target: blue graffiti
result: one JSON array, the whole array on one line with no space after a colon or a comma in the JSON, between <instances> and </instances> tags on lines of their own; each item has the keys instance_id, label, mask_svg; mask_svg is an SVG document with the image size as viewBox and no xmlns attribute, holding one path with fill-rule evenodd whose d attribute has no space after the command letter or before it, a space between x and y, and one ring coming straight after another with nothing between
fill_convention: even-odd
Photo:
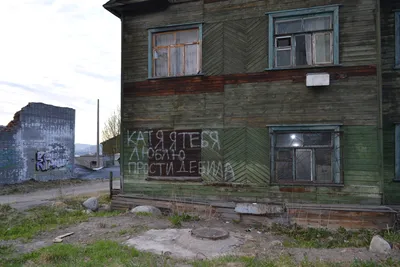
<instances>
[{"instance_id":1,"label":"blue graffiti","mask_svg":"<svg viewBox=\"0 0 400 267\"><path fill-rule=\"evenodd\" d=\"M42 152L38 151L36 155L36 170L39 171L47 171L53 169L61 168L66 166L68 164L68 160L66 159L61 158L57 153L46 152Z\"/></svg>"}]
</instances>

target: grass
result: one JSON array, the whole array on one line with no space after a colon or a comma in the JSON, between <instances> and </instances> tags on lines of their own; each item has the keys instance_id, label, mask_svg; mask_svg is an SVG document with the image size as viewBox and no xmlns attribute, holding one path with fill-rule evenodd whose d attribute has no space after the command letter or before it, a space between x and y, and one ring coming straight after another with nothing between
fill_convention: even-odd
<instances>
[{"instance_id":1,"label":"grass","mask_svg":"<svg viewBox=\"0 0 400 267\"><path fill-rule=\"evenodd\" d=\"M268 230L274 233L287 236L290 239L283 242L284 246L289 247L312 248L333 248L356 247L368 247L374 234L379 234L390 243L400 243L400 231L387 230L381 231L363 230L351 231L341 228L335 231L331 231L326 229L310 228L302 228L295 225L289 227L275 224Z\"/></svg>"},{"instance_id":2,"label":"grass","mask_svg":"<svg viewBox=\"0 0 400 267\"><path fill-rule=\"evenodd\" d=\"M80 203L81 203L79 198L77 199L69 199L64 202L68 208L72 208L72 210L67 210L64 206L63 208L51 206L41 206L33 208L24 213L19 212L13 209L8 205L0 205L0 221L2 222L0 225L0 240L12 240L21 238L27 241L31 239L42 231L47 231L86 221L91 217L108 217L117 215L121 213L120 211L114 211L110 212L106 211L101 211L94 213L87 214L83 212L84 210Z\"/></svg>"},{"instance_id":3,"label":"grass","mask_svg":"<svg viewBox=\"0 0 400 267\"><path fill-rule=\"evenodd\" d=\"M380 266L387 267L391 266L396 267L400 266L395 260L389 259L381 262L363 261L355 261L351 263L341 263L311 262L304 260L298 264L289 256L282 256L274 260L254 257L237 257L231 256L208 260L187 261L174 259L164 255L156 255L148 253L139 252L135 248L131 248L112 241L101 240L85 246L66 244L54 244L31 253L17 256L13 258L0 258L0 265L3 266L61 266L83 266L87 267L108 266L146 267L153 266L171 266L175 266L179 263L195 267L222 267L226 266L267 267L337 267L341 266L358 267L374 267Z\"/></svg>"},{"instance_id":4,"label":"grass","mask_svg":"<svg viewBox=\"0 0 400 267\"><path fill-rule=\"evenodd\" d=\"M182 226L182 222L193 221L198 221L200 218L197 216L192 216L186 213L178 214L179 213L175 213L168 217L170 222L171 222L173 226L177 227L181 227Z\"/></svg>"},{"instance_id":5,"label":"grass","mask_svg":"<svg viewBox=\"0 0 400 267\"><path fill-rule=\"evenodd\" d=\"M9 245L0 245L0 253L1 257L6 258L10 258L13 254L15 252L15 248L13 246ZM1 264L1 260L0 262Z\"/></svg>"}]
</instances>

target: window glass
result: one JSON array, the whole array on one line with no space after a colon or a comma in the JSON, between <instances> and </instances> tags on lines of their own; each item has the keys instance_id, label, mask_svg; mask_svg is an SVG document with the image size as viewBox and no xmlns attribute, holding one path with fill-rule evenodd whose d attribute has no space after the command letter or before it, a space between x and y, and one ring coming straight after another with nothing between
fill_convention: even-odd
<instances>
[{"instance_id":1,"label":"window glass","mask_svg":"<svg viewBox=\"0 0 400 267\"><path fill-rule=\"evenodd\" d=\"M170 45L175 44L175 40L174 33L160 33L155 35L155 46L166 46Z\"/></svg>"},{"instance_id":2,"label":"window glass","mask_svg":"<svg viewBox=\"0 0 400 267\"><path fill-rule=\"evenodd\" d=\"M184 47L173 47L171 48L170 49L170 65L171 75L174 76L182 75L183 73L183 53Z\"/></svg>"},{"instance_id":3,"label":"window glass","mask_svg":"<svg viewBox=\"0 0 400 267\"><path fill-rule=\"evenodd\" d=\"M198 33L197 28L196 30L192 30L178 31L176 34L177 45L178 44L193 43L198 41Z\"/></svg>"},{"instance_id":4,"label":"window glass","mask_svg":"<svg viewBox=\"0 0 400 267\"><path fill-rule=\"evenodd\" d=\"M276 54L277 56L277 60L276 58L277 64L277 66L281 67L286 66L290 66L291 64L291 50L278 50Z\"/></svg>"},{"instance_id":5,"label":"window glass","mask_svg":"<svg viewBox=\"0 0 400 267\"><path fill-rule=\"evenodd\" d=\"M197 44L195 45L191 45L185 46L185 74L189 74L188 75L192 74L196 74L198 66L197 61L198 46Z\"/></svg>"},{"instance_id":6,"label":"window glass","mask_svg":"<svg viewBox=\"0 0 400 267\"><path fill-rule=\"evenodd\" d=\"M315 34L315 63L326 63L331 62L331 34L329 33L317 33L319 34Z\"/></svg>"},{"instance_id":7,"label":"window glass","mask_svg":"<svg viewBox=\"0 0 400 267\"><path fill-rule=\"evenodd\" d=\"M330 132L321 132L317 133L308 133L304 134L304 146L329 146L331 145L332 133Z\"/></svg>"},{"instance_id":8,"label":"window glass","mask_svg":"<svg viewBox=\"0 0 400 267\"><path fill-rule=\"evenodd\" d=\"M290 47L291 45L291 37L287 37L283 38L277 38L277 46L278 48L285 47Z\"/></svg>"},{"instance_id":9,"label":"window glass","mask_svg":"<svg viewBox=\"0 0 400 267\"><path fill-rule=\"evenodd\" d=\"M299 35L295 36L295 61L296 65L300 66L303 65L310 65L312 64L311 49L312 45L311 44L311 36L312 35L309 34L305 35Z\"/></svg>"},{"instance_id":10,"label":"window glass","mask_svg":"<svg viewBox=\"0 0 400 267\"><path fill-rule=\"evenodd\" d=\"M302 31L302 20L293 20L289 21L277 21L276 24L276 34L286 34L300 32Z\"/></svg>"},{"instance_id":11,"label":"window glass","mask_svg":"<svg viewBox=\"0 0 400 267\"><path fill-rule=\"evenodd\" d=\"M331 17L329 16L323 16L325 17L309 18L305 18L304 21L304 31L313 31L328 30L332 28L331 23Z\"/></svg>"},{"instance_id":12,"label":"window glass","mask_svg":"<svg viewBox=\"0 0 400 267\"><path fill-rule=\"evenodd\" d=\"M155 76L167 76L168 74L168 49L166 48L162 48L155 51L154 52L154 59Z\"/></svg>"},{"instance_id":13,"label":"window glass","mask_svg":"<svg viewBox=\"0 0 400 267\"><path fill-rule=\"evenodd\" d=\"M296 180L306 180L311 181L312 179L312 150L308 149L297 149L296 152Z\"/></svg>"},{"instance_id":14,"label":"window glass","mask_svg":"<svg viewBox=\"0 0 400 267\"><path fill-rule=\"evenodd\" d=\"M319 182L331 182L332 180L332 168L331 170L332 162L332 150L330 149L317 149L315 150L316 180Z\"/></svg>"}]
</instances>

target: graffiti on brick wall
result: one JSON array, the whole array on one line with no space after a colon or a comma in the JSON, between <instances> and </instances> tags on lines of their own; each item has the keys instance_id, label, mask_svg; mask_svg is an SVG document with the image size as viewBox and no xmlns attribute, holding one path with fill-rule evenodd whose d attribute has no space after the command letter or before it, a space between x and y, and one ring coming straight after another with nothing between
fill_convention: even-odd
<instances>
[{"instance_id":1,"label":"graffiti on brick wall","mask_svg":"<svg viewBox=\"0 0 400 267\"><path fill-rule=\"evenodd\" d=\"M69 162L68 157L69 156L66 149L61 145L55 144L57 145L52 145L45 151L37 151L36 156L36 170L39 171L48 171L50 170L63 168L67 166Z\"/></svg>"},{"instance_id":2,"label":"graffiti on brick wall","mask_svg":"<svg viewBox=\"0 0 400 267\"><path fill-rule=\"evenodd\" d=\"M128 131L126 143L131 150L128 163L128 173L133 175L142 174L150 176L163 177L198 177L203 175L225 177L223 178L234 179L234 171L230 163L217 160L202 160L202 150L206 150L211 153L214 152L218 154L221 149L221 145L218 131L206 131L196 130L190 131L176 130L172 131L162 130L151 130L147 131Z\"/></svg>"}]
</instances>

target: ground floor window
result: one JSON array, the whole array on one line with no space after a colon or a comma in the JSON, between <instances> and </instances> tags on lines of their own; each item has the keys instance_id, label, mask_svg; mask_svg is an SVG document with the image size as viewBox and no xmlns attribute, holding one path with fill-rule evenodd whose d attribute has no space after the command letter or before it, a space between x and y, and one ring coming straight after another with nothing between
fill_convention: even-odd
<instances>
[{"instance_id":1,"label":"ground floor window","mask_svg":"<svg viewBox=\"0 0 400 267\"><path fill-rule=\"evenodd\" d=\"M310 183L333 184L342 183L341 174L340 161L341 157L340 144L340 134L339 127L335 126L280 126L280 127L270 127L271 139L271 167L272 181L276 183Z\"/></svg>"}]
</instances>

